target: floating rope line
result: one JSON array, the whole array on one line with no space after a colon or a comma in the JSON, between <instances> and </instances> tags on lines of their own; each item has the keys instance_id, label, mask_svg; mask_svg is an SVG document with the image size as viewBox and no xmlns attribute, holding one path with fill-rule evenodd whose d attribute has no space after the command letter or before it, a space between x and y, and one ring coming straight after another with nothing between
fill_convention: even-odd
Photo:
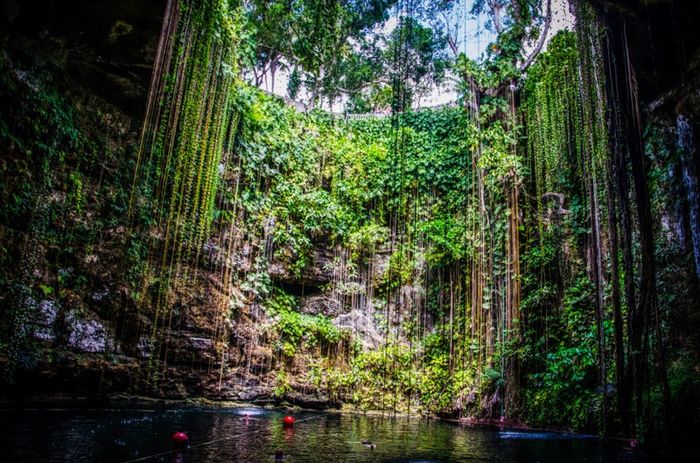
<instances>
[{"instance_id":1,"label":"floating rope line","mask_svg":"<svg viewBox=\"0 0 700 463\"><path fill-rule=\"evenodd\" d=\"M175 449L161 452L133 459L126 460L122 463L131 463L145 461L159 457L175 454L182 451L205 446L254 434L271 429L279 423L274 422L267 426L226 437L216 439L188 446L186 449ZM301 419L295 421L295 424L308 421L319 418L326 415L320 414Z\"/></svg>"}]
</instances>

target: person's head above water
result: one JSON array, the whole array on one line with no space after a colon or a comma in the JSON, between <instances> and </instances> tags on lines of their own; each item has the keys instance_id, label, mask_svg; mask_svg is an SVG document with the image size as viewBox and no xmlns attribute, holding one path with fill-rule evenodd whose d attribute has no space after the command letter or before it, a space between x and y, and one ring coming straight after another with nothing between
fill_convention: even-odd
<instances>
[{"instance_id":1,"label":"person's head above water","mask_svg":"<svg viewBox=\"0 0 700 463\"><path fill-rule=\"evenodd\" d=\"M275 461L283 461L284 459L284 454L282 450L281 449L277 449L275 452Z\"/></svg>"}]
</instances>

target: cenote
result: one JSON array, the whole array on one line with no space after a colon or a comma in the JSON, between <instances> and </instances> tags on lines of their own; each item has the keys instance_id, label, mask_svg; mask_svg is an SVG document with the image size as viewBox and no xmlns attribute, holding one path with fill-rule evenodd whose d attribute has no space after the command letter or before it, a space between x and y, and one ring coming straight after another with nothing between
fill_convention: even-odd
<instances>
[{"instance_id":1,"label":"cenote","mask_svg":"<svg viewBox=\"0 0 700 463\"><path fill-rule=\"evenodd\" d=\"M290 412L257 408L208 408L192 407L164 408L86 410L48 409L18 412L3 411L0 444L3 449L3 461L68 461L77 462L176 461L247 462L274 462L275 450L282 449L286 462L382 462L401 463L494 462L583 462L614 461L635 462L648 461L640 451L634 451L617 442L606 442L592 436L519 430L486 426L469 426L412 417L371 416L349 413L295 412L296 424L291 428L284 428L281 418ZM170 438L175 430L186 430L190 438L190 448L183 452L171 452Z\"/></svg>"},{"instance_id":2,"label":"cenote","mask_svg":"<svg viewBox=\"0 0 700 463\"><path fill-rule=\"evenodd\" d=\"M155 461L272 461L278 448L289 462L640 461L657 454L699 454L700 411L700 0L0 0L0 461L126 461L153 456ZM182 455L170 454L173 437L192 446ZM295 428L283 428L284 410L294 410Z\"/></svg>"}]
</instances>

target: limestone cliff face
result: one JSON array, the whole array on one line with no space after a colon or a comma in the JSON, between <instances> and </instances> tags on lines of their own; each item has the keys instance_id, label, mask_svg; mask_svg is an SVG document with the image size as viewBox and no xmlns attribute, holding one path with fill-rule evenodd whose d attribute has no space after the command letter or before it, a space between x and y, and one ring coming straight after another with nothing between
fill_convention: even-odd
<instances>
[{"instance_id":1,"label":"limestone cliff face","mask_svg":"<svg viewBox=\"0 0 700 463\"><path fill-rule=\"evenodd\" d=\"M128 390L131 372L137 368L138 340L131 339L130 328L148 321L125 315L131 298L126 274L129 266L123 247L128 232L124 218L125 187L133 169L132 163L163 14L161 2L117 1L100 2L76 1L65 3L9 0L0 2L1 75L2 81L0 112L3 134L0 144L0 170L3 210L0 222L2 327L3 342L15 346L4 350L1 360L8 373L8 389L22 395L50 391L74 394L95 393L103 387L113 390ZM16 320L27 327L27 333L10 332ZM105 380L105 371L115 371Z\"/></svg>"},{"instance_id":2,"label":"limestone cliff face","mask_svg":"<svg viewBox=\"0 0 700 463\"><path fill-rule=\"evenodd\" d=\"M697 148L697 132L700 127L700 70L698 66L700 54L700 36L697 32L697 25L700 18L700 2L688 0L632 0L591 0L606 27L608 37L621 37L624 49L629 55L646 140L657 140L661 143L646 146L650 161L646 167L648 172L655 168L668 171L674 204L663 210L659 225L665 232L668 239L680 241L685 249L694 255L696 273L700 276L700 214L698 203L698 177L700 173L700 154ZM621 61L622 56L615 56L615 50L608 49L605 58Z\"/></svg>"},{"instance_id":3,"label":"limestone cliff face","mask_svg":"<svg viewBox=\"0 0 700 463\"><path fill-rule=\"evenodd\" d=\"M109 0L98 2L86 0L75 0L59 3L49 0L3 0L1 20L7 32L5 50L22 54L31 59L36 69L52 67L63 72L63 76L96 96L117 107L129 116L138 119L143 114L153 62L163 19L165 2L157 0L129 0L123 1Z\"/></svg>"},{"instance_id":4,"label":"limestone cliff face","mask_svg":"<svg viewBox=\"0 0 700 463\"><path fill-rule=\"evenodd\" d=\"M700 17L700 3L690 0L590 0L597 10L610 33L626 32L630 57L637 79L640 102L645 112L674 121L679 112L684 113L695 120L700 116L699 112L697 83L698 73L698 52L700 48L700 36L697 32L697 22Z\"/></svg>"},{"instance_id":5,"label":"limestone cliff face","mask_svg":"<svg viewBox=\"0 0 700 463\"><path fill-rule=\"evenodd\" d=\"M243 277L230 295L230 306L239 315L222 327L220 302L224 288L217 267L225 257L222 245L241 236L212 235L197 266L184 270L191 276L172 285L171 329L161 335L168 338L167 350L157 352L148 335L154 328L155 315L134 292L148 250L136 247L126 215L137 146L165 5L165 1L74 1L63 4L46 0L2 1L3 82L1 119L18 140L3 138L0 165L3 200L10 201L17 193L24 166L33 159L25 145L49 139L56 149L46 151L50 170L34 169L24 183L34 198L0 221L1 275L4 341L15 339L6 329L21 314L31 332L21 333L20 364L9 366L10 359L4 355L0 360L14 375L2 389L15 394L65 393L73 396L124 392L179 398L195 395L242 400L271 400L281 367L292 374L285 381L286 399L319 406L330 402L306 377L309 362L330 361L348 356L334 354L335 350L349 350L348 340L323 352L320 347L299 352L293 360L283 356L270 326L272 321ZM340 289L336 266L339 251L322 239L314 244L309 263L300 272L292 269L292 256L288 249L266 249L265 238L276 224L271 220L267 232L237 249L225 265L242 275L254 273L297 298L299 313L325 316L367 348L375 348L383 339L374 314L378 300L366 296L361 286ZM143 371L157 357L168 363L164 377L156 386L145 381ZM56 135L67 127L75 134L57 141ZM32 113L29 103L38 100L42 114ZM379 273L388 258L380 256L376 268ZM255 258L263 251L266 257L260 268ZM47 125L34 132L24 127L28 125ZM374 287L377 279L371 276L364 286ZM49 216L38 225L32 216Z\"/></svg>"},{"instance_id":6,"label":"limestone cliff face","mask_svg":"<svg viewBox=\"0 0 700 463\"><path fill-rule=\"evenodd\" d=\"M221 336L219 300L223 290L220 274L211 270L223 257L222 244L237 237L212 235L197 268L187 269L192 277L173 286L173 315L167 352L155 352L146 335L154 324L153 314L138 309L134 267L147 252L132 245L125 207L133 178L134 160L165 3L151 0L75 0L70 2L5 0L1 2L3 88L0 92L0 120L19 135L15 141L3 135L0 147L0 180L3 204L10 204L24 187L17 179L24 178L30 186L28 208L0 220L0 320L18 316L8 307L21 306L31 332L21 335L32 339L8 389L22 395L51 391L75 395L120 392L142 393L177 398L193 395L246 400L271 400L275 395L318 406L332 401L304 375L313 362L342 362L351 346L345 343L327 350L310 349L291 359L284 357L269 330L271 320L243 279L234 287L230 305L240 315L225 327L226 337ZM666 129L670 149L685 147L675 166L680 197L685 198L668 218L669 230L684 236L689 250L700 249L700 228L693 228L698 219L697 179L700 166L696 133L700 114L700 75L697 71L699 1L612 1L594 0L612 29L627 28L645 114ZM227 264L241 274L255 271L269 279L272 285L298 297L298 312L326 316L367 349L375 349L383 340L383 330L375 315L384 303L377 278L387 266L388 254L379 252L361 278L347 280L337 275L343 252L320 239L314 244L309 264L295 273L289 249L270 249L258 270L255 258L266 245L263 237L240 247ZM57 141L65 169L47 173L38 169L31 154L37 133L52 139L68 121L79 133L77 140ZM167 360L168 372L156 388L145 383L139 373L159 354ZM33 104L63 107L57 127L44 126L47 117L31 112ZM292 374L285 391L277 391L281 366ZM422 292L422 287L405 286L400 290L404 300ZM40 227L30 220L31 211L40 211L44 219ZM49 94L63 94L60 106ZM77 178L71 170L79 166L84 173ZM400 310L388 310L395 316L401 317ZM31 121L42 127L26 127Z\"/></svg>"}]
</instances>

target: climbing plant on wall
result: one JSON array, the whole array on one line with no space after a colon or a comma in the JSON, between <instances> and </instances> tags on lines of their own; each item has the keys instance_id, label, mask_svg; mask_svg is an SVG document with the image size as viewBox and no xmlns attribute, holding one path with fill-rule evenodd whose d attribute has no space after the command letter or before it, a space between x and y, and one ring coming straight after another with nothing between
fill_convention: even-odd
<instances>
[{"instance_id":1,"label":"climbing plant on wall","mask_svg":"<svg viewBox=\"0 0 700 463\"><path fill-rule=\"evenodd\" d=\"M155 307L149 340L152 350L151 359L158 360L163 354L167 359L167 344L161 337L161 330L169 328L172 320L171 299L172 281L188 277L185 263L196 262L210 233L221 167L229 153L238 123L232 97L237 75L237 50L240 25L238 3L225 0L199 0L191 2L173 1L168 2L150 88L145 120L138 153L130 210L132 216L142 208L147 208L153 220L153 239L150 245L149 264L144 290L144 307Z\"/></svg>"}]
</instances>

